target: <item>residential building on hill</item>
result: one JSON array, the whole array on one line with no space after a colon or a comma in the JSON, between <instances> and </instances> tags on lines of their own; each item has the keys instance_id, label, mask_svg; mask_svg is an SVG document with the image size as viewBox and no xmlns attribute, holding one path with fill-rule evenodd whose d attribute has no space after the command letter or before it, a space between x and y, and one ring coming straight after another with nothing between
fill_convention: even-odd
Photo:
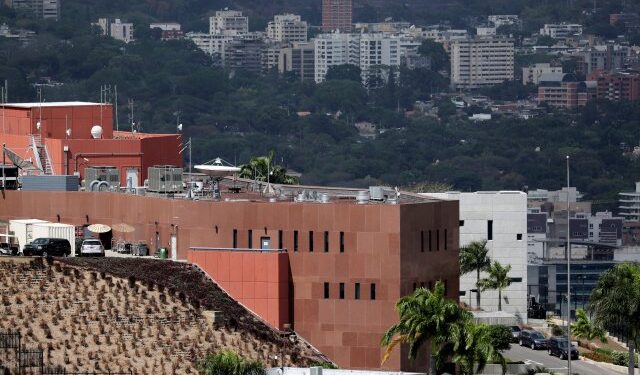
<instances>
[{"instance_id":1,"label":"residential building on hill","mask_svg":"<svg viewBox=\"0 0 640 375\"><path fill-rule=\"evenodd\" d=\"M597 70L608 72L612 72L623 68L630 51L629 47L620 45L606 44L608 45L599 45L588 49L582 53L584 57L585 73L589 74Z\"/></svg>"},{"instance_id":2,"label":"residential building on hill","mask_svg":"<svg viewBox=\"0 0 640 375\"><path fill-rule=\"evenodd\" d=\"M344 32L351 32L353 25L353 7L352 0L322 0L322 31L327 32L337 31Z\"/></svg>"},{"instance_id":3,"label":"residential building on hill","mask_svg":"<svg viewBox=\"0 0 640 375\"><path fill-rule=\"evenodd\" d=\"M101 18L92 25L100 27L103 35L108 36L114 39L122 41L126 43L131 43L134 39L134 27L133 23L122 22L120 19Z\"/></svg>"},{"instance_id":4,"label":"residential building on hill","mask_svg":"<svg viewBox=\"0 0 640 375\"><path fill-rule=\"evenodd\" d=\"M488 37L484 38L479 37L471 39L456 40L451 43L451 85L458 89L472 89L499 84L505 81L510 81L514 79L514 44L513 39Z\"/></svg>"},{"instance_id":5,"label":"residential building on hill","mask_svg":"<svg viewBox=\"0 0 640 375\"><path fill-rule=\"evenodd\" d=\"M4 0L4 4L9 7L19 11L22 10L32 13L36 18L43 19L49 19L57 21L60 18L61 0Z\"/></svg>"},{"instance_id":6,"label":"residential building on hill","mask_svg":"<svg viewBox=\"0 0 640 375\"><path fill-rule=\"evenodd\" d=\"M292 43L292 45L281 49L278 58L278 71L282 74L289 72L293 73L298 78L302 81L315 81L315 46L313 41L309 42L303 43Z\"/></svg>"},{"instance_id":7,"label":"residential building on hill","mask_svg":"<svg viewBox=\"0 0 640 375\"><path fill-rule=\"evenodd\" d=\"M589 101L596 98L597 92L597 82L593 81L578 81L575 75L566 73L546 73L541 75L539 80L538 95L538 102L561 108L572 109L585 105Z\"/></svg>"},{"instance_id":8,"label":"residential building on hill","mask_svg":"<svg viewBox=\"0 0 640 375\"><path fill-rule=\"evenodd\" d=\"M209 33L216 35L241 35L249 32L249 26L248 17L244 16L241 11L227 10L222 10L220 11L216 11L215 15L209 18Z\"/></svg>"},{"instance_id":9,"label":"residential building on hill","mask_svg":"<svg viewBox=\"0 0 640 375\"><path fill-rule=\"evenodd\" d=\"M306 42L308 39L308 27L306 21L302 21L300 15L286 14L281 15L276 15L273 21L270 21L267 27L267 37L273 41L282 42Z\"/></svg>"},{"instance_id":10,"label":"residential building on hill","mask_svg":"<svg viewBox=\"0 0 640 375\"><path fill-rule=\"evenodd\" d=\"M540 82L540 78L543 74L548 73L563 73L563 69L562 66L553 66L548 63L536 63L536 64L525 67L522 68L522 81L523 85L532 84L537 86Z\"/></svg>"},{"instance_id":11,"label":"residential building on hill","mask_svg":"<svg viewBox=\"0 0 640 375\"><path fill-rule=\"evenodd\" d=\"M518 24L520 22L519 17L518 15L489 15L488 17L488 21L497 27L512 25Z\"/></svg>"},{"instance_id":12,"label":"residential building on hill","mask_svg":"<svg viewBox=\"0 0 640 375\"><path fill-rule=\"evenodd\" d=\"M150 29L157 29L161 30L161 40L169 40L182 39L185 33L181 30L181 26L179 23L171 22L167 22L163 23L150 23Z\"/></svg>"},{"instance_id":13,"label":"residential building on hill","mask_svg":"<svg viewBox=\"0 0 640 375\"><path fill-rule=\"evenodd\" d=\"M640 99L640 72L634 71L619 71L612 73L603 73L597 77L597 95L598 99L604 99L612 101L622 101L620 100L634 101Z\"/></svg>"},{"instance_id":14,"label":"residential building on hill","mask_svg":"<svg viewBox=\"0 0 640 375\"><path fill-rule=\"evenodd\" d=\"M360 66L360 36L356 34L351 34L336 32L334 33L320 34L314 39L315 53L315 79L316 83L323 82L330 67L339 65L350 64Z\"/></svg>"},{"instance_id":15,"label":"residential building on hill","mask_svg":"<svg viewBox=\"0 0 640 375\"><path fill-rule=\"evenodd\" d=\"M583 31L582 25L578 24L561 23L559 24L544 24L543 28L540 29L540 35L544 36L548 36L554 39L564 39L577 36L581 36Z\"/></svg>"}]
</instances>

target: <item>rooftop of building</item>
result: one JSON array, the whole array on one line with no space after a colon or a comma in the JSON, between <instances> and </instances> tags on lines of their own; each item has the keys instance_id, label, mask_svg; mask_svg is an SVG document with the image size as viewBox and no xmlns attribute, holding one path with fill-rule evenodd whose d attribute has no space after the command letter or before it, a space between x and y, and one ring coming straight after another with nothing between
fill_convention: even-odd
<instances>
[{"instance_id":1,"label":"rooftop of building","mask_svg":"<svg viewBox=\"0 0 640 375\"><path fill-rule=\"evenodd\" d=\"M72 101L67 102L47 102L15 103L10 103L4 104L4 107L21 108L29 109L34 108L48 108L59 107L82 106L88 106L107 105L111 104L98 103L94 102Z\"/></svg>"}]
</instances>

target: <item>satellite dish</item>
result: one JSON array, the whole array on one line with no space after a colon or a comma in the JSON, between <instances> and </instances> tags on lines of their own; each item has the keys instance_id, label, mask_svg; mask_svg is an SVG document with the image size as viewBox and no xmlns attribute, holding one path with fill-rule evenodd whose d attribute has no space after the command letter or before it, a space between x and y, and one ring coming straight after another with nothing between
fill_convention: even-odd
<instances>
[{"instance_id":1,"label":"satellite dish","mask_svg":"<svg viewBox=\"0 0 640 375\"><path fill-rule=\"evenodd\" d=\"M183 124L181 122L177 127L177 131L180 132L182 132L183 128Z\"/></svg>"},{"instance_id":2,"label":"satellite dish","mask_svg":"<svg viewBox=\"0 0 640 375\"><path fill-rule=\"evenodd\" d=\"M212 164L208 164L198 165L194 166L195 169L202 173L214 178L218 178L220 179L227 176L231 176L236 173L240 172L240 168L233 166L229 165L225 165L221 158L216 158Z\"/></svg>"},{"instance_id":3,"label":"satellite dish","mask_svg":"<svg viewBox=\"0 0 640 375\"><path fill-rule=\"evenodd\" d=\"M97 125L96 125L91 128L91 134L94 139L99 139L101 138L103 133L103 129L101 126Z\"/></svg>"},{"instance_id":4,"label":"satellite dish","mask_svg":"<svg viewBox=\"0 0 640 375\"><path fill-rule=\"evenodd\" d=\"M72 129L71 128L67 128L69 129L66 129L66 134L69 138L70 137L72 133Z\"/></svg>"},{"instance_id":5,"label":"satellite dish","mask_svg":"<svg viewBox=\"0 0 640 375\"><path fill-rule=\"evenodd\" d=\"M36 124L36 129L39 130L41 129L41 123L39 120Z\"/></svg>"}]
</instances>

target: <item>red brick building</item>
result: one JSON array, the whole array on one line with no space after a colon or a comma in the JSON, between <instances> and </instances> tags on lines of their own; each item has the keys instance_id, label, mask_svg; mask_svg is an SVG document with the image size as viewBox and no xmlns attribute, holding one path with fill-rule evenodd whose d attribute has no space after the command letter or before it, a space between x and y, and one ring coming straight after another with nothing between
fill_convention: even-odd
<instances>
[{"instance_id":1,"label":"red brick building","mask_svg":"<svg viewBox=\"0 0 640 375\"><path fill-rule=\"evenodd\" d=\"M236 195L223 190L223 201L173 199L106 192L50 192L6 191L0 198L0 219L35 218L78 225L101 223L114 227L124 222L136 230L128 233L114 233L114 238L147 242L152 251L158 247L169 247L174 259L186 259L198 265L234 298L276 327L283 328L288 324L298 333L343 368L360 369L380 369L383 350L380 346L381 335L398 320L394 307L396 300L421 286L429 287L439 280L445 281L448 297L457 300L459 287L459 213L457 201L440 201L403 193L396 204L372 201L359 204L354 198L356 191L344 189L335 193L326 203L293 201L292 196L272 200L248 193ZM385 364L384 369L410 371L427 369L427 356L414 361L408 359L407 349L403 347Z\"/></svg>"},{"instance_id":2,"label":"red brick building","mask_svg":"<svg viewBox=\"0 0 640 375\"><path fill-rule=\"evenodd\" d=\"M113 125L113 113L111 104L79 102L30 103L8 104L0 107L0 143L23 159L30 160L47 174L68 175L78 172L82 179L86 166L115 166L120 170L121 182L126 176L138 181L134 186L140 186L147 177L147 168L154 165L171 165L182 166L182 159L178 153L182 143L179 134L147 134L115 131Z\"/></svg>"},{"instance_id":3,"label":"red brick building","mask_svg":"<svg viewBox=\"0 0 640 375\"><path fill-rule=\"evenodd\" d=\"M540 78L540 83L538 89L538 102L547 104L551 106L568 109L574 109L580 106L584 106L589 101L595 99L597 90L595 81L578 81L574 75L566 73L545 73Z\"/></svg>"},{"instance_id":4,"label":"red brick building","mask_svg":"<svg viewBox=\"0 0 640 375\"><path fill-rule=\"evenodd\" d=\"M322 0L322 31L329 32L339 30L342 32L351 32L352 28L352 19L353 7L352 0Z\"/></svg>"},{"instance_id":5,"label":"red brick building","mask_svg":"<svg viewBox=\"0 0 640 375\"><path fill-rule=\"evenodd\" d=\"M608 74L602 74L597 77L597 95L598 99L604 99L612 101L619 101L623 100L634 101L640 99L640 73L636 71L622 71Z\"/></svg>"}]
</instances>

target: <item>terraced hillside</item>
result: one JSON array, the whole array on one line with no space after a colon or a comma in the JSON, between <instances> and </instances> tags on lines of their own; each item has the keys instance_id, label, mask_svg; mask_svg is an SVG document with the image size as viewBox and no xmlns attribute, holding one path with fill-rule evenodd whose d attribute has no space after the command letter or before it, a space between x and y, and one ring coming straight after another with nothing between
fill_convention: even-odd
<instances>
[{"instance_id":1,"label":"terraced hillside","mask_svg":"<svg viewBox=\"0 0 640 375\"><path fill-rule=\"evenodd\" d=\"M167 261L132 259L69 259L59 262L13 258L0 259L0 332L20 331L25 349L42 349L45 366L61 366L67 371L131 371L136 374L183 374L196 373L195 364L208 353L220 350L232 350L270 366L307 365L312 362L324 360L321 354L299 339L295 340L272 329L234 301L197 269L189 265ZM0 349L0 373L4 373L3 367L13 369L10 357ZM212 311L219 311L213 319Z\"/></svg>"}]
</instances>

